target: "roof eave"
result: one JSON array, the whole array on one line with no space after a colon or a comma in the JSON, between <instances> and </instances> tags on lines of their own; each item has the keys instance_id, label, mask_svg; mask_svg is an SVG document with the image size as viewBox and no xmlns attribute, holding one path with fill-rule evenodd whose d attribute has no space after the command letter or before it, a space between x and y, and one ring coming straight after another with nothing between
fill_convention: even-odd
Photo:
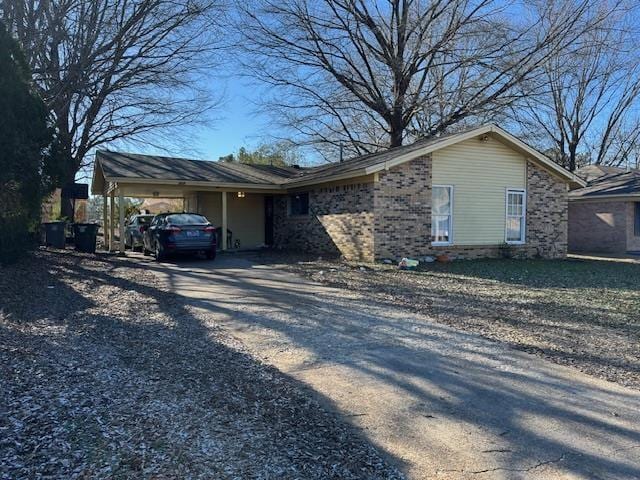
<instances>
[{"instance_id":1,"label":"roof eave","mask_svg":"<svg viewBox=\"0 0 640 480\"><path fill-rule=\"evenodd\" d=\"M314 185L327 183L354 178L370 175L367 171L367 169L359 169L351 172L323 177L319 179L304 179L304 177L300 180L292 182L291 181L281 184L283 188L288 189Z\"/></svg>"},{"instance_id":2,"label":"roof eave","mask_svg":"<svg viewBox=\"0 0 640 480\"><path fill-rule=\"evenodd\" d=\"M279 184L258 184L246 183L224 182L200 181L173 179L152 179L133 177L105 177L105 181L116 183L123 185L136 185L145 184L190 187L197 187L216 188L232 190L244 189L265 190L281 190L284 188Z\"/></svg>"},{"instance_id":3,"label":"roof eave","mask_svg":"<svg viewBox=\"0 0 640 480\"><path fill-rule=\"evenodd\" d=\"M575 196L569 195L569 202L582 201L591 201L614 200L631 200L635 201L640 200L640 192L636 193L618 194L595 194L580 196Z\"/></svg>"}]
</instances>

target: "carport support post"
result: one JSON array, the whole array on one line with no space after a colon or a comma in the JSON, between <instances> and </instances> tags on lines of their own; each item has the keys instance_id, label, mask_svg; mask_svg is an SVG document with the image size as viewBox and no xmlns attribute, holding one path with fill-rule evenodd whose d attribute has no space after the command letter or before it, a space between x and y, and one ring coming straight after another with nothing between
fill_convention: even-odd
<instances>
[{"instance_id":1,"label":"carport support post","mask_svg":"<svg viewBox=\"0 0 640 480\"><path fill-rule=\"evenodd\" d=\"M109 233L109 251L111 252L115 251L115 199L114 190L112 189L110 193L110 210Z\"/></svg>"},{"instance_id":2,"label":"carport support post","mask_svg":"<svg viewBox=\"0 0 640 480\"><path fill-rule=\"evenodd\" d=\"M226 190L221 192L222 198L222 250L224 251L228 249L227 240L227 232L228 228L227 217L227 194Z\"/></svg>"},{"instance_id":3,"label":"carport support post","mask_svg":"<svg viewBox=\"0 0 640 480\"><path fill-rule=\"evenodd\" d=\"M105 190L103 193L103 247L106 251L109 247L108 223L108 202L107 193Z\"/></svg>"},{"instance_id":4,"label":"carport support post","mask_svg":"<svg viewBox=\"0 0 640 480\"><path fill-rule=\"evenodd\" d=\"M125 212L124 197L122 188L118 188L118 193L119 219L119 254L124 257L125 254Z\"/></svg>"}]
</instances>

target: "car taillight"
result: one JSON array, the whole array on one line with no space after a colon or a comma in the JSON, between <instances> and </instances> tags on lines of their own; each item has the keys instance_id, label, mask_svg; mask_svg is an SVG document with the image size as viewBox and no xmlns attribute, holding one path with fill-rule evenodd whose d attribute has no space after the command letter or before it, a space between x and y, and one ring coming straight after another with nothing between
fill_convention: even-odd
<instances>
[{"instance_id":1,"label":"car taillight","mask_svg":"<svg viewBox=\"0 0 640 480\"><path fill-rule=\"evenodd\" d=\"M141 226L140 225L139 230L141 234L144 233L144 228L145 227Z\"/></svg>"},{"instance_id":2,"label":"car taillight","mask_svg":"<svg viewBox=\"0 0 640 480\"><path fill-rule=\"evenodd\" d=\"M204 232L213 232L215 231L215 227L211 226L208 226L203 229Z\"/></svg>"}]
</instances>

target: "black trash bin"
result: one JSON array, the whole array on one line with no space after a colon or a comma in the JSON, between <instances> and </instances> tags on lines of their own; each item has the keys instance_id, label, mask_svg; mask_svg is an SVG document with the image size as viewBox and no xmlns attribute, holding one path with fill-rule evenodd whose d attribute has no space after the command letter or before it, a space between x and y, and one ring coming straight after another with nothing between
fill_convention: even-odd
<instances>
[{"instance_id":1,"label":"black trash bin","mask_svg":"<svg viewBox=\"0 0 640 480\"><path fill-rule=\"evenodd\" d=\"M75 247L77 251L89 253L95 253L96 249L96 239L99 225L94 223L77 223L73 225L74 231Z\"/></svg>"},{"instance_id":2,"label":"black trash bin","mask_svg":"<svg viewBox=\"0 0 640 480\"><path fill-rule=\"evenodd\" d=\"M65 248L66 234L65 235L66 227L66 222L62 221L57 221L53 222L48 222L44 223L45 233L45 245L63 249Z\"/></svg>"}]
</instances>

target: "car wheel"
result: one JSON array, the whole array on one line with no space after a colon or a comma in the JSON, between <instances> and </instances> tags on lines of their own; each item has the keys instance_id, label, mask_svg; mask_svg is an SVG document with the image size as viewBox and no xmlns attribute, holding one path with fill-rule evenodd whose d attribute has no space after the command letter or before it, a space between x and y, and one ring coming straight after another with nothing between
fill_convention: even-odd
<instances>
[{"instance_id":1,"label":"car wheel","mask_svg":"<svg viewBox=\"0 0 640 480\"><path fill-rule=\"evenodd\" d=\"M216 257L216 251L214 250L210 250L206 251L206 258L209 260L214 260Z\"/></svg>"},{"instance_id":2,"label":"car wheel","mask_svg":"<svg viewBox=\"0 0 640 480\"><path fill-rule=\"evenodd\" d=\"M161 261L163 260L165 256L161 249L159 242L156 242L155 245L154 254L156 261Z\"/></svg>"},{"instance_id":3,"label":"car wheel","mask_svg":"<svg viewBox=\"0 0 640 480\"><path fill-rule=\"evenodd\" d=\"M143 247L139 245L135 246L134 247L133 245L132 250L136 252L141 252L143 249Z\"/></svg>"},{"instance_id":4,"label":"car wheel","mask_svg":"<svg viewBox=\"0 0 640 480\"><path fill-rule=\"evenodd\" d=\"M130 236L127 236L125 233L125 249L132 249L132 240Z\"/></svg>"}]
</instances>

